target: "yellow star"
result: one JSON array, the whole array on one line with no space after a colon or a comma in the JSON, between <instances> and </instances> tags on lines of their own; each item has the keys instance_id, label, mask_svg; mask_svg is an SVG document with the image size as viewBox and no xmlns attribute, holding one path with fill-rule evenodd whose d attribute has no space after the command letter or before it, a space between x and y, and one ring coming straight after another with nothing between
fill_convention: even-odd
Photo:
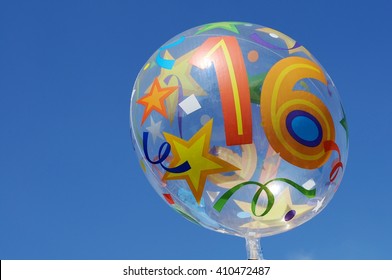
<instances>
[{"instance_id":1,"label":"yellow star","mask_svg":"<svg viewBox=\"0 0 392 280\"><path fill-rule=\"evenodd\" d=\"M197 202L200 203L204 188L205 183L208 175L213 174L238 170L239 168L209 153L213 120L211 119L197 132L193 135L191 139L187 141L177 137L168 133L164 133L164 137L171 147L173 156L173 159L170 164L170 168L187 161L191 167L188 171L181 173L174 173L166 172L161 180L174 180L185 179L187 182Z\"/></svg>"},{"instance_id":2,"label":"yellow star","mask_svg":"<svg viewBox=\"0 0 392 280\"><path fill-rule=\"evenodd\" d=\"M192 65L189 62L195 51L196 50L192 50L176 59L174 65L172 69L168 69L162 68L160 74L158 78L161 83L169 76L176 76L180 80L182 87L184 95L187 96L194 94L197 96L206 95L206 93L202 87L195 81L191 74ZM176 78L171 78L168 83L164 82L168 85L178 85ZM174 59L167 50L164 54L164 59Z\"/></svg>"},{"instance_id":3,"label":"yellow star","mask_svg":"<svg viewBox=\"0 0 392 280\"><path fill-rule=\"evenodd\" d=\"M164 102L167 97L177 90L178 86L166 87L161 87L159 82L156 77L148 93L136 101L137 103L145 106L146 107L143 114L142 121L142 125L146 119L154 109L155 110L166 118L168 117L167 114L165 104Z\"/></svg>"},{"instance_id":4,"label":"yellow star","mask_svg":"<svg viewBox=\"0 0 392 280\"><path fill-rule=\"evenodd\" d=\"M249 213L253 219L253 221L240 226L245 228L258 229L264 228L284 225L286 223L285 219L285 215L291 210L295 210L295 216L292 220L296 219L315 207L304 204L298 205L294 205L292 201L289 187L285 187L277 197L275 197L275 202L271 209L265 216L259 217L253 215L251 208L251 203L246 202L242 201L234 200L237 205L245 212ZM256 215L264 212L265 208L258 205L256 207Z\"/></svg>"},{"instance_id":5,"label":"yellow star","mask_svg":"<svg viewBox=\"0 0 392 280\"><path fill-rule=\"evenodd\" d=\"M175 63L172 69L161 68L161 72L158 78L161 84L164 83L170 86L178 86L179 84L178 79L181 83L184 96L188 96L192 94L199 96L203 96L207 95L203 88L195 81L191 74L191 70L192 66L189 61L193 54L195 50L192 50L175 60ZM174 118L175 112L177 108L178 102L178 90L176 93L168 97L167 102L169 119L171 123ZM169 60L174 60L169 51L165 51L163 58Z\"/></svg>"}]
</instances>

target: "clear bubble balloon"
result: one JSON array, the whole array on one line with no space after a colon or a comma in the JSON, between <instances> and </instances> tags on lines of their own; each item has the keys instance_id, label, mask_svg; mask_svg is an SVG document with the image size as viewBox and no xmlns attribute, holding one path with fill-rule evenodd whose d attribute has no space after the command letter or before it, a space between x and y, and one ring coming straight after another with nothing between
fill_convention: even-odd
<instances>
[{"instance_id":1,"label":"clear bubble balloon","mask_svg":"<svg viewBox=\"0 0 392 280\"><path fill-rule=\"evenodd\" d=\"M158 49L143 66L134 85L130 106L131 128L134 147L144 173L152 186L168 205L189 220L209 229L246 238L248 247L248 258L261 258L258 239L290 230L304 223L320 213L333 197L341 181L347 160L348 148L348 131L346 119L337 89L327 72L310 52L302 45L279 31L258 25L238 22L217 22L193 28L174 37Z\"/></svg>"}]
</instances>

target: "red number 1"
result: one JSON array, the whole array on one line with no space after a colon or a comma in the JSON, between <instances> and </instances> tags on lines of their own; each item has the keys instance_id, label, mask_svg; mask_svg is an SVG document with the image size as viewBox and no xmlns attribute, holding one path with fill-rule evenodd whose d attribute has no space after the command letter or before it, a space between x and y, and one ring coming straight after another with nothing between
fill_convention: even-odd
<instances>
[{"instance_id":1,"label":"red number 1","mask_svg":"<svg viewBox=\"0 0 392 280\"><path fill-rule=\"evenodd\" d=\"M235 37L229 36L222 36L220 37L210 37L200 46L190 60L191 64L201 69L205 69L213 63L217 77L223 113L226 138L226 146L248 144L252 143L252 126L251 105L247 74L245 64L239 44Z\"/></svg>"}]
</instances>

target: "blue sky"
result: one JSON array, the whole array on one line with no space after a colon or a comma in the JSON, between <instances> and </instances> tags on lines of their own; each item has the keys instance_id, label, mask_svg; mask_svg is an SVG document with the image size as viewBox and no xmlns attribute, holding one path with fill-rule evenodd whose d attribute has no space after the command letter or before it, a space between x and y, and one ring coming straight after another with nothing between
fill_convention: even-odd
<instances>
[{"instance_id":1,"label":"blue sky","mask_svg":"<svg viewBox=\"0 0 392 280\"><path fill-rule=\"evenodd\" d=\"M391 259L392 243L390 239L392 232L391 206L392 190L390 179L392 151L389 145L392 137L391 82L391 4L387 1L290 1L200 1L40 1L2 0L0 7L0 259L246 259L245 241L240 238L213 232L190 223L167 206L149 185L140 168L132 148L129 130L129 101L134 79L145 62L158 47L178 33L204 23L230 20L252 22L279 30L297 40L313 53L332 77L341 95L350 128L350 149L348 162L343 181L333 200L323 212L307 223L291 231L263 239L262 245L266 259Z\"/></svg>"}]
</instances>

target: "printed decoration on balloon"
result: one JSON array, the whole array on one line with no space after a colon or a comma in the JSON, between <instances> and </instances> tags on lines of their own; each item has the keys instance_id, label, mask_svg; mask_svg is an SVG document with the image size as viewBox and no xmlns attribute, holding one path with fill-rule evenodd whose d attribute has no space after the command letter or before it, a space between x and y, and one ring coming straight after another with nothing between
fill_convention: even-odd
<instances>
[{"instance_id":1,"label":"printed decoration on balloon","mask_svg":"<svg viewBox=\"0 0 392 280\"><path fill-rule=\"evenodd\" d=\"M167 202L171 205L175 204L175 203L172 196L168 193L163 193L163 196Z\"/></svg>"},{"instance_id":2,"label":"printed decoration on balloon","mask_svg":"<svg viewBox=\"0 0 392 280\"><path fill-rule=\"evenodd\" d=\"M138 100L137 99L137 103L145 106L145 110L142 119L142 125L150 114L153 110L156 111L166 118L168 117L167 114L166 107L164 103L165 99L170 95L174 93L177 89L177 87L161 87L161 86L157 78L155 78L150 91L145 95Z\"/></svg>"},{"instance_id":3,"label":"printed decoration on balloon","mask_svg":"<svg viewBox=\"0 0 392 280\"><path fill-rule=\"evenodd\" d=\"M210 141L211 137L213 120L211 119L195 134L187 141L168 133L164 133L166 140L172 148L173 159L169 167L171 168L183 162L189 162L190 168L181 172L173 172L169 169L166 169L167 172L163 175L163 180L176 180L185 179L197 202L199 204L203 193L206 180L208 175L213 174L234 171L239 169L239 168L225 161L220 158L209 153L210 147Z\"/></svg>"},{"instance_id":4,"label":"printed decoration on balloon","mask_svg":"<svg viewBox=\"0 0 392 280\"><path fill-rule=\"evenodd\" d=\"M231 32L239 34L239 32L236 26L238 25L242 25L245 23L239 22L217 22L215 23L207 24L201 27L195 34L197 35L210 30L217 29L219 28L220 29L226 30Z\"/></svg>"},{"instance_id":5,"label":"printed decoration on balloon","mask_svg":"<svg viewBox=\"0 0 392 280\"><path fill-rule=\"evenodd\" d=\"M324 196L321 200L317 200L316 202L316 206L312 209L312 212L316 212L317 213L323 206L324 200L325 202L325 198Z\"/></svg>"},{"instance_id":6,"label":"printed decoration on balloon","mask_svg":"<svg viewBox=\"0 0 392 280\"><path fill-rule=\"evenodd\" d=\"M161 132L162 120L155 122L151 115L150 118L150 126L146 127L146 130L152 135L153 139L153 140L154 145L158 137L163 140L164 140L164 138Z\"/></svg>"},{"instance_id":7,"label":"printed decoration on balloon","mask_svg":"<svg viewBox=\"0 0 392 280\"><path fill-rule=\"evenodd\" d=\"M185 39L185 37L181 36L179 39L167 45L160 48L159 47L159 52L157 56L156 57L156 63L163 68L168 69L172 69L174 65L174 59L163 58L161 55L162 55L162 52L166 50L174 47L182 43Z\"/></svg>"},{"instance_id":8,"label":"printed decoration on balloon","mask_svg":"<svg viewBox=\"0 0 392 280\"><path fill-rule=\"evenodd\" d=\"M319 168L327 161L331 153L331 150L325 150L324 145L327 141L334 141L335 137L335 130L333 120L328 109L320 99L314 95L308 92L299 90L293 90L296 83L300 80L307 78L315 79L326 85L327 82L322 69L315 63L307 59L299 57L287 57L279 61L271 68L266 77L262 88L260 110L262 117L262 123L267 137L272 147L278 152L282 158L291 163L302 168L311 169Z\"/></svg>"},{"instance_id":9,"label":"printed decoration on balloon","mask_svg":"<svg viewBox=\"0 0 392 280\"><path fill-rule=\"evenodd\" d=\"M269 184L275 182L283 182L289 185L297 190L304 195L309 198L313 198L316 194L316 189L308 190L291 180L284 178L275 178L263 184L256 181L250 181L244 182L232 188L222 195L217 201L214 205L214 208L219 212L221 212L223 208L232 195L233 195L242 188L248 185L256 185L259 187L252 199L251 208L252 214L257 217L262 217L268 214L273 207L275 202L275 198L273 193L268 187ZM265 210L259 215L256 211L257 203L262 192L265 192L267 197L267 205Z\"/></svg>"},{"instance_id":10,"label":"printed decoration on balloon","mask_svg":"<svg viewBox=\"0 0 392 280\"><path fill-rule=\"evenodd\" d=\"M260 91L262 87L267 72L264 72L253 76L250 76L248 79L249 83L250 95L251 103L254 104L260 104Z\"/></svg>"},{"instance_id":11,"label":"printed decoration on balloon","mask_svg":"<svg viewBox=\"0 0 392 280\"><path fill-rule=\"evenodd\" d=\"M174 205L173 209L178 213L183 216L183 217L191 222L200 226L202 226L202 224L200 224L200 222L185 211L183 209L176 205Z\"/></svg>"},{"instance_id":12,"label":"printed decoration on balloon","mask_svg":"<svg viewBox=\"0 0 392 280\"><path fill-rule=\"evenodd\" d=\"M306 54L310 59L314 60L313 56L312 56L308 50L299 43L294 40L288 36L278 31L271 28L263 27L264 28L260 28L256 29L256 31L261 32L267 34L272 38L275 39L279 39L283 40L286 46L287 47L281 47L277 45L264 40L259 36L256 32L250 35L250 38L256 43L273 50L286 50L291 54L298 52L302 52Z\"/></svg>"},{"instance_id":13,"label":"printed decoration on balloon","mask_svg":"<svg viewBox=\"0 0 392 280\"><path fill-rule=\"evenodd\" d=\"M345 112L341 103L341 109L343 117L340 121L341 126L343 127L346 133L346 145L348 145L349 134L348 130L348 126L346 117Z\"/></svg>"},{"instance_id":14,"label":"printed decoration on balloon","mask_svg":"<svg viewBox=\"0 0 392 280\"><path fill-rule=\"evenodd\" d=\"M348 152L348 136L347 121L337 89L328 74L304 46L279 31L254 24L235 22L218 22L196 27L177 35L157 50L143 66L135 82L130 107L132 142L141 167L150 184L166 203L185 218L194 223L219 232L241 236L247 239L248 249L252 256L262 257L255 247L248 247L262 237L281 233L301 225L315 216L326 207L340 185Z\"/></svg>"},{"instance_id":15,"label":"printed decoration on balloon","mask_svg":"<svg viewBox=\"0 0 392 280\"><path fill-rule=\"evenodd\" d=\"M251 179L255 172L257 165L257 152L254 143L251 144L241 145L241 155L235 152L228 148L224 147L214 147L212 153L224 160L235 166L241 167L242 168L237 170L232 174L212 174L208 176L209 181L220 187L225 188L231 188L243 182Z\"/></svg>"},{"instance_id":16,"label":"printed decoration on balloon","mask_svg":"<svg viewBox=\"0 0 392 280\"><path fill-rule=\"evenodd\" d=\"M153 159L149 156L148 147L148 137L149 133L144 131L143 136L143 150L145 158L149 163L154 165L159 164L165 171L173 173L182 173L186 172L191 169L191 167L188 161L185 161L181 163L177 166L173 166L173 164L170 165L172 166L167 167L163 164L168 157L169 157L171 149L171 145L167 142L165 142L160 146L158 156Z\"/></svg>"},{"instance_id":17,"label":"printed decoration on balloon","mask_svg":"<svg viewBox=\"0 0 392 280\"><path fill-rule=\"evenodd\" d=\"M289 226L289 222L301 218L315 207L304 204L294 204L292 196L289 188L284 188L275 198L275 202L273 206L267 214L263 216L257 216L253 214L253 210L256 213L262 213L266 211L262 206L256 205L254 209L251 203L238 200L233 200L244 213L248 213L252 218L250 221L246 221L239 227L242 228L256 230L265 229L263 230L268 230L274 227L279 227L284 223L286 227ZM265 235L271 235L266 233Z\"/></svg>"},{"instance_id":18,"label":"printed decoration on balloon","mask_svg":"<svg viewBox=\"0 0 392 280\"><path fill-rule=\"evenodd\" d=\"M325 151L336 151L338 155L338 159L333 163L332 169L330 173L330 182L336 181L335 180L338 174L339 170L343 169L343 164L341 160L341 153L339 148L335 142L333 141L327 141L324 143L324 147Z\"/></svg>"},{"instance_id":19,"label":"printed decoration on balloon","mask_svg":"<svg viewBox=\"0 0 392 280\"><path fill-rule=\"evenodd\" d=\"M167 100L168 114L171 125L174 119L178 104L180 102L187 96L193 95L198 96L204 96L208 94L200 86L194 78L192 77L191 72L192 65L189 63L189 59L193 56L194 50L189 51L178 58L174 59L167 49L163 57L169 61L173 61L173 65L171 69L162 68L158 78L160 82L165 84L168 86L178 86L178 91L168 97ZM178 125L182 138L182 110L177 110Z\"/></svg>"},{"instance_id":20,"label":"printed decoration on balloon","mask_svg":"<svg viewBox=\"0 0 392 280\"><path fill-rule=\"evenodd\" d=\"M189 62L199 68L204 69L208 67L213 63L215 67L216 76L217 76L224 120L226 137L226 145L230 146L235 145L248 144L252 143L252 122L250 96L246 69L240 46L236 38L231 36L224 36L220 37L209 37L197 50Z\"/></svg>"},{"instance_id":21,"label":"printed decoration on balloon","mask_svg":"<svg viewBox=\"0 0 392 280\"><path fill-rule=\"evenodd\" d=\"M276 178L278 170L279 170L281 159L278 153L276 153L270 145L268 145L268 149L264 160L262 170L260 175L259 180L260 183L264 183L273 179Z\"/></svg>"}]
</instances>

